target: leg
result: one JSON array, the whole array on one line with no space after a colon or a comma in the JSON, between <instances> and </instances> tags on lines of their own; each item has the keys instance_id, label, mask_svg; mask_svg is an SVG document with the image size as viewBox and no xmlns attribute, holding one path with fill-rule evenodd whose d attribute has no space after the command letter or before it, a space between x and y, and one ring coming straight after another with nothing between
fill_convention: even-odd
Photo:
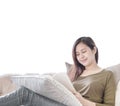
<instances>
[{"instance_id":1,"label":"leg","mask_svg":"<svg viewBox=\"0 0 120 106\"><path fill-rule=\"evenodd\" d=\"M57 102L48 98L36 93L31 90L27 88L23 89L26 91L24 91L27 95L28 96L24 97L23 101L23 105L26 106L66 106L64 104Z\"/></svg>"},{"instance_id":2,"label":"leg","mask_svg":"<svg viewBox=\"0 0 120 106\"><path fill-rule=\"evenodd\" d=\"M47 98L38 94L37 94L34 92L24 87L20 87L20 88L13 92L7 95L3 96L0 97L0 106L66 106L62 104Z\"/></svg>"},{"instance_id":3,"label":"leg","mask_svg":"<svg viewBox=\"0 0 120 106\"><path fill-rule=\"evenodd\" d=\"M6 95L0 96L0 106L18 106L22 105L22 100L23 92L24 88L22 87L21 87L16 90Z\"/></svg>"}]
</instances>

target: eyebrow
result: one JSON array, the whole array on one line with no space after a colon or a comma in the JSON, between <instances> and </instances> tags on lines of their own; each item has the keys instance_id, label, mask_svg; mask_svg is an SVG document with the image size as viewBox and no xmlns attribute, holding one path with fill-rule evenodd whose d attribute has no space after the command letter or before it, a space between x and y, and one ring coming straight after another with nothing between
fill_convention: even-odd
<instances>
[{"instance_id":1,"label":"eyebrow","mask_svg":"<svg viewBox=\"0 0 120 106\"><path fill-rule=\"evenodd\" d=\"M86 50L86 48L84 48L80 50L81 51ZM76 53L79 52L79 51L76 51Z\"/></svg>"}]
</instances>

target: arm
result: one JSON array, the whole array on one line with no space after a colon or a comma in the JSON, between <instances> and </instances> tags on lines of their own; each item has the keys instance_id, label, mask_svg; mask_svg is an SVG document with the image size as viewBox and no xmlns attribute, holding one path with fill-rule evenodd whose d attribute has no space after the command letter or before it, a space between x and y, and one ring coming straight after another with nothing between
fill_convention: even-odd
<instances>
[{"instance_id":1,"label":"arm","mask_svg":"<svg viewBox=\"0 0 120 106\"><path fill-rule=\"evenodd\" d=\"M96 103L96 106L115 106L115 93L116 89L115 80L112 72L111 71L108 75L106 82L105 91L104 89L103 103L102 104L100 103Z\"/></svg>"}]
</instances>

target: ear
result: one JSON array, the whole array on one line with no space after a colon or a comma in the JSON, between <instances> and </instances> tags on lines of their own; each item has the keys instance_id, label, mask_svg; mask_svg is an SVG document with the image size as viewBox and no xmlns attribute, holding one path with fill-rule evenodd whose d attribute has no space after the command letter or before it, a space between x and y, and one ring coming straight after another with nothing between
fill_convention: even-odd
<instances>
[{"instance_id":1,"label":"ear","mask_svg":"<svg viewBox=\"0 0 120 106\"><path fill-rule=\"evenodd\" d=\"M96 46L95 48L94 46L93 53L96 54L97 50Z\"/></svg>"}]
</instances>

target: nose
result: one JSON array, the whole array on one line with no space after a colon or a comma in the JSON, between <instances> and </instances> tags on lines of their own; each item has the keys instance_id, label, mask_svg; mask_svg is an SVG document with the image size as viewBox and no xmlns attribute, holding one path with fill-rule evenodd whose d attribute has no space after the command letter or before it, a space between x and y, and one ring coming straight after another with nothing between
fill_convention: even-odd
<instances>
[{"instance_id":1,"label":"nose","mask_svg":"<svg viewBox=\"0 0 120 106\"><path fill-rule=\"evenodd\" d=\"M84 58L84 54L83 56L82 54L78 56L78 60L82 60Z\"/></svg>"},{"instance_id":2,"label":"nose","mask_svg":"<svg viewBox=\"0 0 120 106\"><path fill-rule=\"evenodd\" d=\"M80 59L83 59L84 57L84 55L82 53L80 56Z\"/></svg>"}]
</instances>

